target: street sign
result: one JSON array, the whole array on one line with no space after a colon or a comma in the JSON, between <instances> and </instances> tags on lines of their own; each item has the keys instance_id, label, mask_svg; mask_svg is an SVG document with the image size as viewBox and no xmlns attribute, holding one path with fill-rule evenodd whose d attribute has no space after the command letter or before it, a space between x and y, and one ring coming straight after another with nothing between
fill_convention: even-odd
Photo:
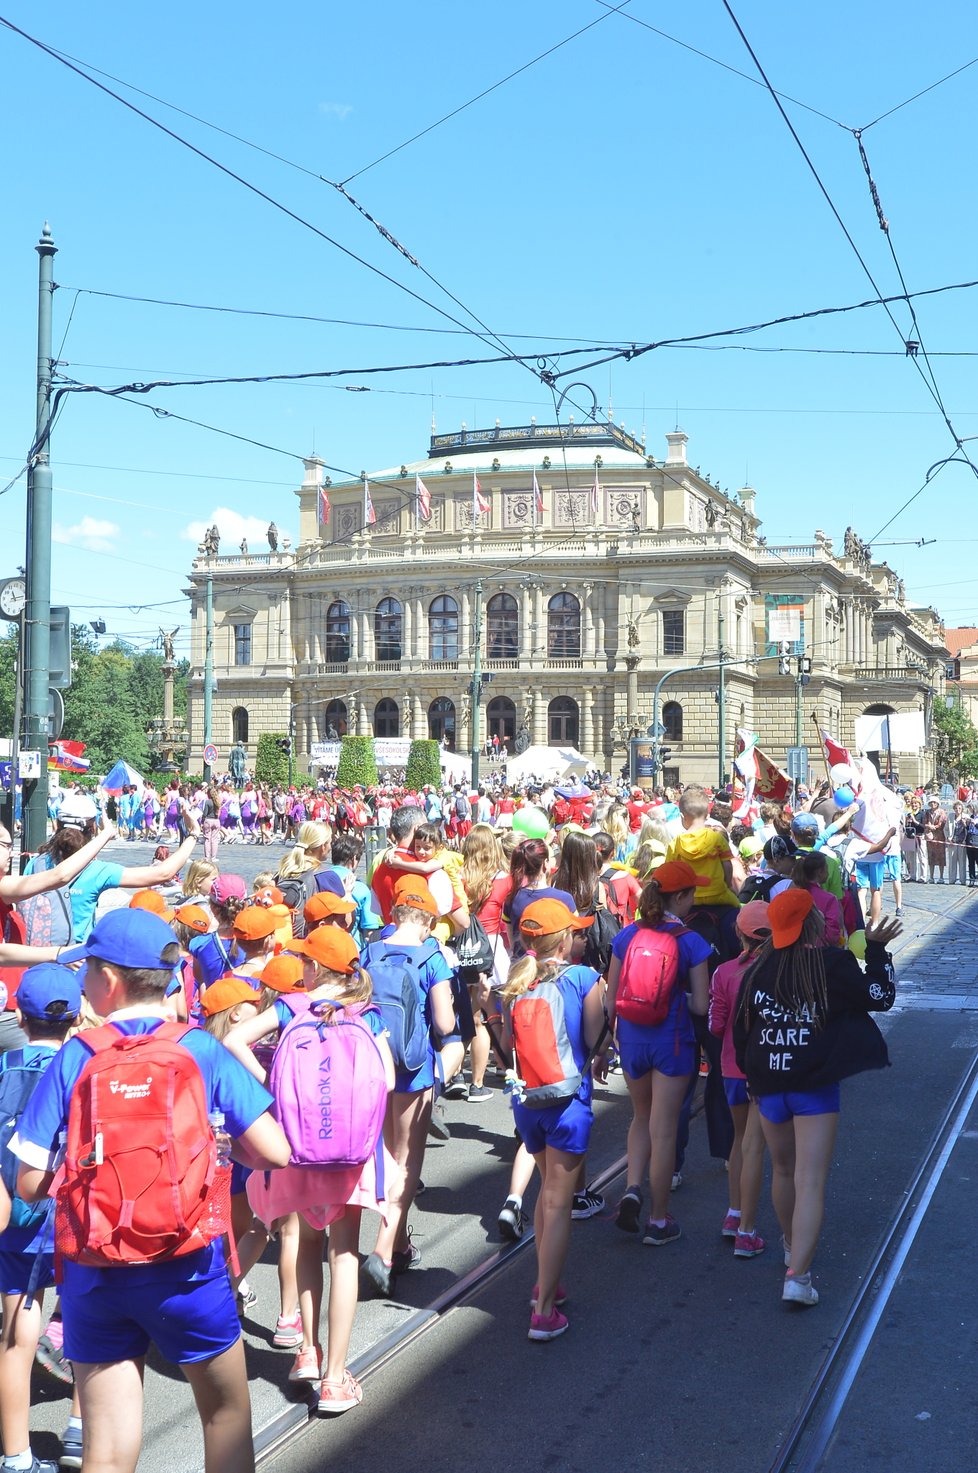
<instances>
[{"instance_id":1,"label":"street sign","mask_svg":"<svg viewBox=\"0 0 978 1473\"><path fill-rule=\"evenodd\" d=\"M793 782L807 782L809 771L809 750L807 746L792 746L787 749L787 772Z\"/></svg>"},{"instance_id":2,"label":"street sign","mask_svg":"<svg viewBox=\"0 0 978 1473\"><path fill-rule=\"evenodd\" d=\"M204 762L209 766L213 766L217 762L218 754L216 746L212 743L208 743L204 748L203 753Z\"/></svg>"},{"instance_id":3,"label":"street sign","mask_svg":"<svg viewBox=\"0 0 978 1473\"><path fill-rule=\"evenodd\" d=\"M18 755L19 761L18 777L23 781L39 781L41 774L41 753L37 751L27 751L21 750Z\"/></svg>"}]
</instances>

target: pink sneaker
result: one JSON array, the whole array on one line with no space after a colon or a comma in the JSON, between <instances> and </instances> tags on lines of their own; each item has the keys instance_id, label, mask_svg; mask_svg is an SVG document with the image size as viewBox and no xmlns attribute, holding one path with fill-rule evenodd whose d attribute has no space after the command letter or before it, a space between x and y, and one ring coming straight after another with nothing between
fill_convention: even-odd
<instances>
[{"instance_id":1,"label":"pink sneaker","mask_svg":"<svg viewBox=\"0 0 978 1473\"><path fill-rule=\"evenodd\" d=\"M321 1379L321 1354L319 1348L314 1346L304 1346L298 1353L289 1374L289 1381L295 1383L306 1382L315 1383Z\"/></svg>"},{"instance_id":2,"label":"pink sneaker","mask_svg":"<svg viewBox=\"0 0 978 1473\"><path fill-rule=\"evenodd\" d=\"M302 1344L303 1336L300 1311L297 1309L292 1317L279 1316L273 1338L273 1345L279 1348L298 1349Z\"/></svg>"},{"instance_id":3,"label":"pink sneaker","mask_svg":"<svg viewBox=\"0 0 978 1473\"><path fill-rule=\"evenodd\" d=\"M535 1341L547 1341L555 1339L566 1331L569 1327L569 1320L556 1307L549 1316L543 1316L532 1312L528 1334L528 1339Z\"/></svg>"},{"instance_id":4,"label":"pink sneaker","mask_svg":"<svg viewBox=\"0 0 978 1473\"><path fill-rule=\"evenodd\" d=\"M734 1256L744 1258L749 1258L760 1255L765 1249L765 1242L758 1233L755 1231L750 1233L738 1232L735 1239Z\"/></svg>"},{"instance_id":5,"label":"pink sneaker","mask_svg":"<svg viewBox=\"0 0 978 1473\"><path fill-rule=\"evenodd\" d=\"M338 1415L359 1405L363 1398L363 1392L359 1382L346 1370L340 1382L322 1379L318 1407L319 1413L326 1415Z\"/></svg>"},{"instance_id":6,"label":"pink sneaker","mask_svg":"<svg viewBox=\"0 0 978 1473\"><path fill-rule=\"evenodd\" d=\"M566 1289L562 1284L558 1284L554 1300L555 1305L560 1306L566 1303L568 1297ZM539 1297L539 1284L534 1284L530 1304L531 1308L534 1307Z\"/></svg>"},{"instance_id":7,"label":"pink sneaker","mask_svg":"<svg viewBox=\"0 0 978 1473\"><path fill-rule=\"evenodd\" d=\"M740 1216L729 1212L724 1219L721 1229L721 1235L726 1238L736 1238L740 1230Z\"/></svg>"}]
</instances>

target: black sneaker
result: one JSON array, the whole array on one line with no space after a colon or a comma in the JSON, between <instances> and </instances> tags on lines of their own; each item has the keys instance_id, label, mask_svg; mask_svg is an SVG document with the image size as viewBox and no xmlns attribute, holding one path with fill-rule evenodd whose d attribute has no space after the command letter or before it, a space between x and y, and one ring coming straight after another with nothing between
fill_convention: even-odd
<instances>
[{"instance_id":1,"label":"black sneaker","mask_svg":"<svg viewBox=\"0 0 978 1473\"><path fill-rule=\"evenodd\" d=\"M521 1207L514 1198L508 1196L498 1216L497 1223L500 1235L505 1241L518 1242L523 1236L527 1222L527 1218Z\"/></svg>"},{"instance_id":2,"label":"black sneaker","mask_svg":"<svg viewBox=\"0 0 978 1473\"><path fill-rule=\"evenodd\" d=\"M605 1209L605 1198L600 1194L589 1189L581 1193L575 1193L573 1197L571 1216L573 1220L583 1220L593 1217Z\"/></svg>"},{"instance_id":3,"label":"black sneaker","mask_svg":"<svg viewBox=\"0 0 978 1473\"><path fill-rule=\"evenodd\" d=\"M391 1284L392 1266L387 1265L377 1253L373 1252L368 1255L363 1264L363 1270L379 1293L385 1297L389 1297L391 1290Z\"/></svg>"},{"instance_id":4,"label":"black sneaker","mask_svg":"<svg viewBox=\"0 0 978 1473\"><path fill-rule=\"evenodd\" d=\"M479 1086L473 1084L468 1087L467 1096L468 1103L479 1103L486 1102L492 1099L494 1092L485 1085Z\"/></svg>"},{"instance_id":5,"label":"black sneaker","mask_svg":"<svg viewBox=\"0 0 978 1473\"><path fill-rule=\"evenodd\" d=\"M428 1127L428 1135L436 1140L447 1141L452 1136L445 1117L444 1106L438 1101L433 1107Z\"/></svg>"},{"instance_id":6,"label":"black sneaker","mask_svg":"<svg viewBox=\"0 0 978 1473\"><path fill-rule=\"evenodd\" d=\"M646 1223L643 1239L643 1244L649 1246L662 1246L677 1240L681 1237L681 1230L679 1224L668 1214L662 1227L650 1220Z\"/></svg>"},{"instance_id":7,"label":"black sneaker","mask_svg":"<svg viewBox=\"0 0 978 1473\"><path fill-rule=\"evenodd\" d=\"M465 1099L467 1092L467 1088L463 1074L459 1072L448 1080L444 1087L443 1094L445 1099Z\"/></svg>"},{"instance_id":8,"label":"black sneaker","mask_svg":"<svg viewBox=\"0 0 978 1473\"><path fill-rule=\"evenodd\" d=\"M631 1187L626 1190L619 1203L615 1224L622 1231L633 1234L637 1234L639 1230L643 1200L641 1191L636 1187Z\"/></svg>"},{"instance_id":9,"label":"black sneaker","mask_svg":"<svg viewBox=\"0 0 978 1473\"><path fill-rule=\"evenodd\" d=\"M419 1267L422 1261L422 1252L414 1244L409 1242L408 1248L404 1250L396 1250L392 1253L391 1276L396 1275Z\"/></svg>"}]
</instances>

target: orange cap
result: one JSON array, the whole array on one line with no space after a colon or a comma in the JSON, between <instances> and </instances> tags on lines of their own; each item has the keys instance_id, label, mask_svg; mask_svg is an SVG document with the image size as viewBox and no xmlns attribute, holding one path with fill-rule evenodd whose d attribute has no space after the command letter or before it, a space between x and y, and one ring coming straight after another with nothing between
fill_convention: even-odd
<instances>
[{"instance_id":1,"label":"orange cap","mask_svg":"<svg viewBox=\"0 0 978 1473\"><path fill-rule=\"evenodd\" d=\"M234 935L248 941L255 941L263 939L273 934L279 923L276 917L270 914L269 909L263 906L251 905L242 910L234 919L232 928Z\"/></svg>"},{"instance_id":2,"label":"orange cap","mask_svg":"<svg viewBox=\"0 0 978 1473\"><path fill-rule=\"evenodd\" d=\"M262 984L276 991L286 993L300 990L303 973L303 964L299 957L282 953L269 961L260 975L259 979Z\"/></svg>"},{"instance_id":3,"label":"orange cap","mask_svg":"<svg viewBox=\"0 0 978 1473\"><path fill-rule=\"evenodd\" d=\"M210 922L207 914L200 906L188 904L179 907L174 914L174 918L199 934L207 934L210 930Z\"/></svg>"},{"instance_id":4,"label":"orange cap","mask_svg":"<svg viewBox=\"0 0 978 1473\"><path fill-rule=\"evenodd\" d=\"M330 891L318 891L303 906L303 915L308 927L312 927L327 919L337 916L348 916L356 910L356 903L351 900L341 897Z\"/></svg>"},{"instance_id":5,"label":"orange cap","mask_svg":"<svg viewBox=\"0 0 978 1473\"><path fill-rule=\"evenodd\" d=\"M568 929L577 931L586 929L594 924L594 916L581 916L567 907L562 901L551 898L543 898L528 905L521 916L519 928L523 934L530 937L554 934Z\"/></svg>"},{"instance_id":6,"label":"orange cap","mask_svg":"<svg viewBox=\"0 0 978 1473\"><path fill-rule=\"evenodd\" d=\"M771 929L773 946L777 949L782 949L792 944L798 940L805 920L814 906L814 898L807 890L789 888L778 895L768 905L768 921Z\"/></svg>"},{"instance_id":7,"label":"orange cap","mask_svg":"<svg viewBox=\"0 0 978 1473\"><path fill-rule=\"evenodd\" d=\"M145 910L158 915L165 916L168 920L172 918L173 913L168 907L164 898L157 890L145 888L136 891L130 899L129 908Z\"/></svg>"},{"instance_id":8,"label":"orange cap","mask_svg":"<svg viewBox=\"0 0 978 1473\"><path fill-rule=\"evenodd\" d=\"M228 975L220 978L210 985L201 996L200 1003L201 1010L206 1016L210 1017L243 1002L249 1002L258 1006L258 994L247 982L237 977Z\"/></svg>"},{"instance_id":9,"label":"orange cap","mask_svg":"<svg viewBox=\"0 0 978 1473\"><path fill-rule=\"evenodd\" d=\"M288 944L287 951L313 960L322 966L339 973L351 974L359 959L359 949L348 931L340 927L327 925L318 927L301 940L294 940Z\"/></svg>"},{"instance_id":10,"label":"orange cap","mask_svg":"<svg viewBox=\"0 0 978 1473\"><path fill-rule=\"evenodd\" d=\"M393 897L393 905L411 906L428 914L437 919L440 915L439 908L423 876L416 876L404 874L395 882Z\"/></svg>"},{"instance_id":11,"label":"orange cap","mask_svg":"<svg viewBox=\"0 0 978 1473\"><path fill-rule=\"evenodd\" d=\"M693 888L705 886L710 883L709 877L699 875L687 861L666 861L656 869L653 876L661 891L665 893L676 893Z\"/></svg>"}]
</instances>

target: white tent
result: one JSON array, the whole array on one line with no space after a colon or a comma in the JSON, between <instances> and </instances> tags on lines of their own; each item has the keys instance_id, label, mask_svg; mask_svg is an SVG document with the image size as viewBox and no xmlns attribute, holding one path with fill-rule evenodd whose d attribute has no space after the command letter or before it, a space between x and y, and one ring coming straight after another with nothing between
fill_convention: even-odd
<instances>
[{"instance_id":1,"label":"white tent","mask_svg":"<svg viewBox=\"0 0 978 1473\"><path fill-rule=\"evenodd\" d=\"M571 774L581 775L591 764L575 748L531 745L523 754L508 758L506 765L507 781L518 782L529 776L536 776L546 780L558 779Z\"/></svg>"}]
</instances>

